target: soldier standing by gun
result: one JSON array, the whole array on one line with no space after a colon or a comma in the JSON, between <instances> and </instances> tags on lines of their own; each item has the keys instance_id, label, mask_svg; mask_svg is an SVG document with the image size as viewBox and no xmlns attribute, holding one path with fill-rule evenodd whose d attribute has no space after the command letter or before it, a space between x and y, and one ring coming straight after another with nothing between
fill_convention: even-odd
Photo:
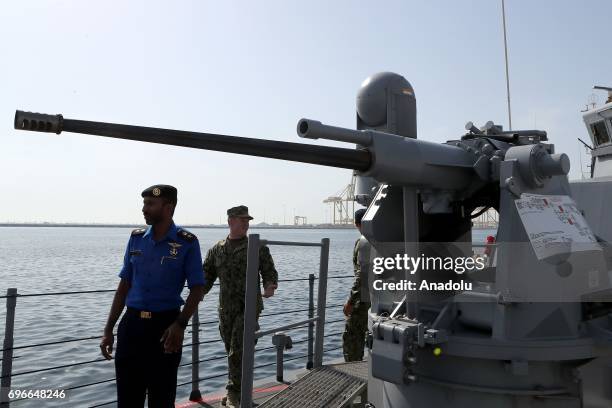
<instances>
[{"instance_id":1,"label":"soldier standing by gun","mask_svg":"<svg viewBox=\"0 0 612 408\"><path fill-rule=\"evenodd\" d=\"M242 352L243 348L244 312L244 302L246 286L246 270L249 221L253 219L248 213L248 207L241 205L227 210L229 230L228 238L220 241L207 252L203 266L206 282L204 289L205 294L209 292L218 276L220 282L219 309L219 328L228 356L228 372L227 395L224 399L226 405L230 407L239 407L240 401ZM263 297L272 297L277 286L278 276L269 249L264 245L259 252L259 266L264 290ZM263 309L262 294L258 292L256 313L257 319Z\"/></svg>"},{"instance_id":2,"label":"soldier standing by gun","mask_svg":"<svg viewBox=\"0 0 612 408\"><path fill-rule=\"evenodd\" d=\"M347 319L343 336L343 353L346 362L355 361L361 361L363 358L365 342L367 331L367 316L370 305L369 298L369 292L363 287L362 283L363 279L362 262L363 257L360 251L363 251L363 245L367 243L362 235L355 243L353 254L353 262L355 278L349 298L345 304L343 310ZM366 211L365 209L360 209L355 212L355 225L361 233L361 221Z\"/></svg>"}]
</instances>

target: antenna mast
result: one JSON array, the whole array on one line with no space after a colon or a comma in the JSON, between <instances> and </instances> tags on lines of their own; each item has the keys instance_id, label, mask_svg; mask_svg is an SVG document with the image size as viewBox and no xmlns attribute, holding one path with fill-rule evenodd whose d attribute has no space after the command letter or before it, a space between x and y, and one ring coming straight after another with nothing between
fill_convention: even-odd
<instances>
[{"instance_id":1,"label":"antenna mast","mask_svg":"<svg viewBox=\"0 0 612 408\"><path fill-rule=\"evenodd\" d=\"M503 28L504 40L505 62L506 83L507 91L507 103L509 126L509 130L512 130L511 113L510 95L509 74L508 61L507 38L506 28L505 7L505 2L506 1L502 0L502 12Z\"/></svg>"}]
</instances>

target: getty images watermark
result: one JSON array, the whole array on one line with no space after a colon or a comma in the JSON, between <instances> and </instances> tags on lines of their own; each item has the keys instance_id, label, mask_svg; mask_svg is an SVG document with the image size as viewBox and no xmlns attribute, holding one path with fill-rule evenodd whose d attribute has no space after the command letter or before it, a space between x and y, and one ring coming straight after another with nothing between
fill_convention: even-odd
<instances>
[{"instance_id":1,"label":"getty images watermark","mask_svg":"<svg viewBox=\"0 0 612 408\"><path fill-rule=\"evenodd\" d=\"M481 271L487 267L487 255L480 255L453 257L427 256L423 254L417 257L413 257L406 254L397 254L391 257L373 257L372 262L372 273L378 276L389 272L400 273L416 277L417 272L430 272L433 279L427 279L427 274L421 274L417 280L403 279L396 281L390 281L376 278L372 283L373 290L381 291L471 291L473 285L470 280L456 279L467 272Z\"/></svg>"}]
</instances>

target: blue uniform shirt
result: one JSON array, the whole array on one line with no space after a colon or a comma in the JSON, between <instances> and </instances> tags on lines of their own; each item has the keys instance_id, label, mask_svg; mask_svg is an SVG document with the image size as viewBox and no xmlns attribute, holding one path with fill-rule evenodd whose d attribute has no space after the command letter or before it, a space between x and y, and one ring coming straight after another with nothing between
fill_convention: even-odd
<instances>
[{"instance_id":1,"label":"blue uniform shirt","mask_svg":"<svg viewBox=\"0 0 612 408\"><path fill-rule=\"evenodd\" d=\"M201 253L199 243L195 235L179 228L173 222L166 236L159 241L153 239L154 234L151 226L146 230L137 230L133 231L126 249L123 267L118 276L126 280L131 284L126 301L126 305L136 309L150 311L161 311L179 308L184 302L180 295L186 280L189 288L200 285L204 285L205 281L202 265Z\"/></svg>"}]
</instances>

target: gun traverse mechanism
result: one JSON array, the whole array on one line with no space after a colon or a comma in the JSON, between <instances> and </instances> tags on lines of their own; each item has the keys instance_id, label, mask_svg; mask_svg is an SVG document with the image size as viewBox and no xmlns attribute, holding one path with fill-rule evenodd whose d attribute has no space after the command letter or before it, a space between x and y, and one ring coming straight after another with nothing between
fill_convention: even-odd
<instances>
[{"instance_id":1,"label":"gun traverse mechanism","mask_svg":"<svg viewBox=\"0 0 612 408\"><path fill-rule=\"evenodd\" d=\"M405 254L414 257L441 254L472 258L472 215L477 208L493 208L500 214L495 257L483 274L465 274L473 290L449 290L431 294L406 289L393 294L371 291L369 350L370 378L368 388L368 399L375 407L526 407L571 408L586 407L581 367L612 353L611 286L606 259L612 259L596 240L588 241L588 250L566 243L560 247L566 252L545 258L531 242L538 236L524 220L526 200L535 200L534 214L548 206L548 200L567 204L578 220L581 208L573 208L568 178L570 164L567 155L557 153L543 130L507 131L490 121L480 128L468 121L466 133L444 143L434 143L417 139L415 92L403 76L384 71L365 80L357 97L356 130L325 125L315 120L301 119L296 126L300 138L325 139L354 144L356 148L343 148L69 119L58 116L16 111L15 129L59 133L64 131L280 159L355 170L357 177L356 200L369 207L362 221L362 231L371 246L371 257ZM418 270L414 275L398 270L398 277L421 281L449 276L435 269L431 271ZM612 384L612 370L595 377ZM612 399L597 390L595 397L612 405ZM594 236L586 224L581 226L584 238ZM567 229L576 219L565 219Z\"/></svg>"}]
</instances>

